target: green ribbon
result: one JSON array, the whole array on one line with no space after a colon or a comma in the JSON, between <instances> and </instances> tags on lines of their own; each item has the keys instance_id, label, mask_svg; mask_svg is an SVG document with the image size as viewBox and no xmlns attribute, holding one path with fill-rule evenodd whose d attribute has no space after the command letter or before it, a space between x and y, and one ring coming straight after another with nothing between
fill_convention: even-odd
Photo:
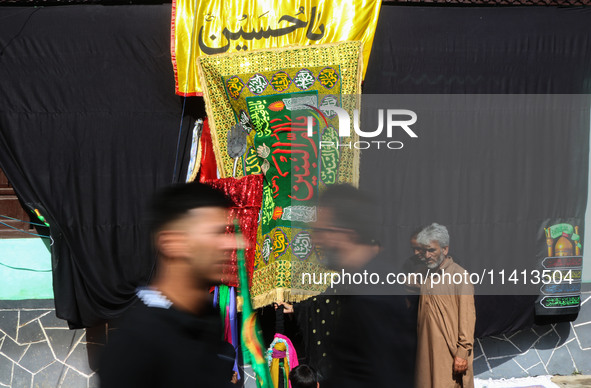
<instances>
[{"instance_id":1,"label":"green ribbon","mask_svg":"<svg viewBox=\"0 0 591 388\"><path fill-rule=\"evenodd\" d=\"M218 301L220 309L220 314L222 322L222 325L226 324L225 323L225 319L227 312L227 307L229 304L229 287L226 285L222 284L218 286Z\"/></svg>"}]
</instances>

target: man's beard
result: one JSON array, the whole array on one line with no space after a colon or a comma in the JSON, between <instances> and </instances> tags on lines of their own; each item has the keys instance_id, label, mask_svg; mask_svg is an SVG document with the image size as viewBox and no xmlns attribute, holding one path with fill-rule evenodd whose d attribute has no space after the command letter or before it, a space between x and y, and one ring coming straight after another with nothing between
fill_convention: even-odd
<instances>
[{"instance_id":1,"label":"man's beard","mask_svg":"<svg viewBox=\"0 0 591 388\"><path fill-rule=\"evenodd\" d=\"M439 257L438 261L432 264L426 264L427 268L431 270L434 270L438 268L441 264L445 258L445 256L442 252Z\"/></svg>"}]
</instances>

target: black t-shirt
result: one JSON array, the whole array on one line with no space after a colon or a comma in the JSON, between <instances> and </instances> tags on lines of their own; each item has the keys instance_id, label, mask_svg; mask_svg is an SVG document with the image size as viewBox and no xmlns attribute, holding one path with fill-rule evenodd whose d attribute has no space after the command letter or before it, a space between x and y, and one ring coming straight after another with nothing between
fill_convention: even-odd
<instances>
[{"instance_id":1,"label":"black t-shirt","mask_svg":"<svg viewBox=\"0 0 591 388\"><path fill-rule=\"evenodd\" d=\"M196 316L173 308L149 307L139 300L123 319L119 328L110 334L108 343L101 356L99 375L102 388L133 387L147 388L152 387L164 388L205 387L232 387L230 380L232 376L232 368L218 357L222 343L220 317L211 311L204 315Z\"/></svg>"}]
</instances>

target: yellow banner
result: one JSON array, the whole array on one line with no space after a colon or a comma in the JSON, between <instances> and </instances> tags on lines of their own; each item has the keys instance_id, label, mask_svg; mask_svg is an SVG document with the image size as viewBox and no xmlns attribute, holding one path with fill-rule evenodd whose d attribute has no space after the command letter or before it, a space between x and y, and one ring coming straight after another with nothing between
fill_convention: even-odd
<instances>
[{"instance_id":1,"label":"yellow banner","mask_svg":"<svg viewBox=\"0 0 591 388\"><path fill-rule=\"evenodd\" d=\"M189 96L202 95L202 89L197 75L196 58L203 55L248 51L257 49L286 47L292 45L308 45L357 40L363 42L363 76L369 59L380 7L381 0L355 0L336 2L329 2L317 0L213 0L209 1L193 0L175 0L173 4L171 49L175 76L175 90L178 95Z\"/></svg>"}]
</instances>

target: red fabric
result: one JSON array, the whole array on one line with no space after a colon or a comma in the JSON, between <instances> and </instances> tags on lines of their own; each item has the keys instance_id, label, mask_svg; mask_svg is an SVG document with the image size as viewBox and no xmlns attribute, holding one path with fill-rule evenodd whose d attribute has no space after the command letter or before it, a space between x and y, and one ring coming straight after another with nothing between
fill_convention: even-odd
<instances>
[{"instance_id":1,"label":"red fabric","mask_svg":"<svg viewBox=\"0 0 591 388\"><path fill-rule=\"evenodd\" d=\"M211 180L207 180L203 182L221 190L234 201L236 207L232 208L230 215L231 219L238 218L241 232L247 244L247 248L245 251L245 261L248 274L249 286L251 282L254 265L255 251L259 214L262 201L263 175L249 175L241 178L227 178ZM238 286L237 265L237 259L236 252L232 252L231 265L224 272L221 282L226 285L236 287Z\"/></svg>"},{"instance_id":2,"label":"red fabric","mask_svg":"<svg viewBox=\"0 0 591 388\"><path fill-rule=\"evenodd\" d=\"M226 307L226 311L224 323L224 340L229 343L232 344L232 337L230 321L230 316L229 307Z\"/></svg>"},{"instance_id":3,"label":"red fabric","mask_svg":"<svg viewBox=\"0 0 591 388\"><path fill-rule=\"evenodd\" d=\"M202 132L200 140L201 149L202 151L200 165L200 182L204 183L208 180L213 180L217 179L217 167L215 155L211 137L210 129L207 118L205 118L203 124Z\"/></svg>"}]
</instances>

